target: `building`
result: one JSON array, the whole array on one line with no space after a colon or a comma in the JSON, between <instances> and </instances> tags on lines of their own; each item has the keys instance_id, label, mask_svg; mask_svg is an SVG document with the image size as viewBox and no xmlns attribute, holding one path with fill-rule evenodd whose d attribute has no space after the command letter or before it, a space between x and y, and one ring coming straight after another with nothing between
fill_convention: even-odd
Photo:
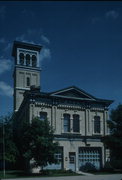
<instances>
[{"instance_id":1,"label":"building","mask_svg":"<svg viewBox=\"0 0 122 180\"><path fill-rule=\"evenodd\" d=\"M39 66L39 54L41 50L42 46L19 42L15 41L13 46L13 50L12 54L15 60L15 65L13 77L14 79L14 110L17 116L17 123L21 123L23 119L31 122L34 117L39 117L41 121L47 118L50 123L55 131L55 140L59 142L62 152L55 155L60 163L47 166L46 168L51 169L58 169L62 168L67 170L72 169L73 171L77 171L81 170L85 166L91 165L98 169L102 168L109 157L109 154L102 141L102 137L108 134L107 119L108 121L108 107L113 101L109 100L99 99L91 95L75 86L73 86L53 92L49 93L42 92L40 88L40 74L41 70Z\"/></svg>"}]
</instances>

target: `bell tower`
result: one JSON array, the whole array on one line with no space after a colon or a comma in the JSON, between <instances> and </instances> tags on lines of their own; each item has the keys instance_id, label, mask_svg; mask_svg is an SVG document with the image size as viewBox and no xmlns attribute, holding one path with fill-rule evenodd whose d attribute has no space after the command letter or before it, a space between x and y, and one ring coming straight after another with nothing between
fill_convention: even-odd
<instances>
[{"instance_id":1,"label":"bell tower","mask_svg":"<svg viewBox=\"0 0 122 180\"><path fill-rule=\"evenodd\" d=\"M39 55L40 51L42 48L42 46L33 44L16 41L14 41L12 53L13 58L14 56L15 64L13 76L14 80L14 111L17 111L19 108L23 100L23 94L25 91L26 90L30 90L30 86L34 85L36 86L40 86L40 72L41 70L39 66Z\"/></svg>"}]
</instances>

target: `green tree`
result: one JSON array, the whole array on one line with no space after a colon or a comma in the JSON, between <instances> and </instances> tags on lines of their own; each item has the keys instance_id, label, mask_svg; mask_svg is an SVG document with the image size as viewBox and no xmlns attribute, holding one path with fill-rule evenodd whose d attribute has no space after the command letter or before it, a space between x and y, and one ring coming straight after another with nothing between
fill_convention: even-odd
<instances>
[{"instance_id":1,"label":"green tree","mask_svg":"<svg viewBox=\"0 0 122 180\"><path fill-rule=\"evenodd\" d=\"M17 159L17 157L18 151L16 146L14 142L13 133L13 128L12 117L11 115L7 115L5 116L1 116L0 119L0 148L1 146L0 151L0 160L3 161L3 157L5 161L11 163L15 163Z\"/></svg>"},{"instance_id":2,"label":"green tree","mask_svg":"<svg viewBox=\"0 0 122 180\"><path fill-rule=\"evenodd\" d=\"M36 166L34 167L40 166L43 171L43 167L45 167L49 162L49 164L56 163L56 160L54 156L58 149L58 143L56 142L54 142L54 132L52 128L47 120L43 121L39 120L38 118L34 118L30 124L28 123L24 124L23 126L21 135L19 143L20 143L21 149L21 153L25 160L29 162L29 161L33 159L34 161L33 165Z\"/></svg>"},{"instance_id":3,"label":"green tree","mask_svg":"<svg viewBox=\"0 0 122 180\"><path fill-rule=\"evenodd\" d=\"M109 125L111 134L107 136L104 139L104 143L110 148L111 154L111 162L110 160L111 165L115 168L122 168L122 106L120 103L117 108L111 111Z\"/></svg>"}]
</instances>

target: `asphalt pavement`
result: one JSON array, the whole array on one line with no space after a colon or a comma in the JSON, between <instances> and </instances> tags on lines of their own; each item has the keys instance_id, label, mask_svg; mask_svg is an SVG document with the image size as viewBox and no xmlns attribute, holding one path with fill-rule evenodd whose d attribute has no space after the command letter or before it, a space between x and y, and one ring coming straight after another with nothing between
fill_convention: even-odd
<instances>
[{"instance_id":1,"label":"asphalt pavement","mask_svg":"<svg viewBox=\"0 0 122 180\"><path fill-rule=\"evenodd\" d=\"M77 176L71 176L57 177L41 177L33 178L35 177L31 178L21 178L7 179L5 180L122 180L122 174L113 174L109 175L91 175ZM2 180L4 180L3 178Z\"/></svg>"}]
</instances>

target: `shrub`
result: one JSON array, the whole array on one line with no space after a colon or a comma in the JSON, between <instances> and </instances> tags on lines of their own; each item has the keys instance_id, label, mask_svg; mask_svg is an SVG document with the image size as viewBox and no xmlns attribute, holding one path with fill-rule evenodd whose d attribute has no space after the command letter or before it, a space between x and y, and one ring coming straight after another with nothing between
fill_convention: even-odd
<instances>
[{"instance_id":1,"label":"shrub","mask_svg":"<svg viewBox=\"0 0 122 180\"><path fill-rule=\"evenodd\" d=\"M104 166L103 171L109 172L113 172L114 169L109 161L107 161Z\"/></svg>"},{"instance_id":2,"label":"shrub","mask_svg":"<svg viewBox=\"0 0 122 180\"><path fill-rule=\"evenodd\" d=\"M89 162L86 163L86 164L80 167L80 170L86 172L90 172L97 171L96 167L92 164Z\"/></svg>"}]
</instances>

